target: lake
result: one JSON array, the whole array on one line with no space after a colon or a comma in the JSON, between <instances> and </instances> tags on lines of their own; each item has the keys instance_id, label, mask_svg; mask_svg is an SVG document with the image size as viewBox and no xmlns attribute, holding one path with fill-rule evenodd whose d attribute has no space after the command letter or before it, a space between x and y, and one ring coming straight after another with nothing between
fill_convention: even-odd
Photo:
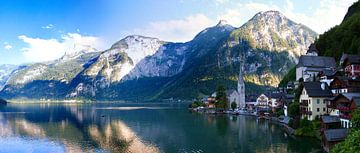
<instances>
[{"instance_id":1,"label":"lake","mask_svg":"<svg viewBox=\"0 0 360 153\"><path fill-rule=\"evenodd\" d=\"M56 152L172 152L192 152L196 153L207 152L220 153L224 152L257 153L272 153L292 152L297 153L320 152L320 141L307 138L296 138L288 136L281 127L275 124L249 116L242 116L220 115L216 116L192 113L187 110L186 105L176 104L124 104L118 103L82 104L53 104L41 103L39 104L9 104L0 107L0 152L32 152L37 153Z\"/></svg>"}]
</instances>

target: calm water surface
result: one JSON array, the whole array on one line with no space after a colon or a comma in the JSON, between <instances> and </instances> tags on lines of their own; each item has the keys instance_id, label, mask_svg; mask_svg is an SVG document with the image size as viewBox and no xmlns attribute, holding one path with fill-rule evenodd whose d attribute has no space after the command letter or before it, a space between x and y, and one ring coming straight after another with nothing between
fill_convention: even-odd
<instances>
[{"instance_id":1,"label":"calm water surface","mask_svg":"<svg viewBox=\"0 0 360 153\"><path fill-rule=\"evenodd\" d=\"M9 105L0 107L0 152L33 152L37 153L48 152L158 152L207 152L220 153L224 152L261 153L302 152L306 153L311 152L317 152L321 149L318 141L312 139L294 138L287 136L283 130L277 125L264 121L260 121L253 117L245 116L214 116L197 114L188 112L185 105L163 105L159 104L155 105L135 104L7 104Z\"/></svg>"}]
</instances>

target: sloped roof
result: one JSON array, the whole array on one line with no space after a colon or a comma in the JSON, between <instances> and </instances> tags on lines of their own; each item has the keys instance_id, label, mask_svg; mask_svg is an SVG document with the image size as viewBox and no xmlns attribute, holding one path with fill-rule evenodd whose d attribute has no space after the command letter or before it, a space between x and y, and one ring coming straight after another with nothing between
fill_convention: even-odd
<instances>
[{"instance_id":1,"label":"sloped roof","mask_svg":"<svg viewBox=\"0 0 360 153\"><path fill-rule=\"evenodd\" d=\"M348 54L343 54L340 60L340 63L344 64L346 60L347 61L350 63L356 64L360 64L360 55Z\"/></svg>"},{"instance_id":2,"label":"sloped roof","mask_svg":"<svg viewBox=\"0 0 360 153\"><path fill-rule=\"evenodd\" d=\"M308 49L307 52L308 53L318 53L318 49L317 51L315 44L311 44Z\"/></svg>"},{"instance_id":3,"label":"sloped roof","mask_svg":"<svg viewBox=\"0 0 360 153\"><path fill-rule=\"evenodd\" d=\"M333 57L317 56L312 56L302 55L300 58L298 63L296 67L312 67L329 68L334 68L336 67L336 63L334 58Z\"/></svg>"},{"instance_id":4,"label":"sloped roof","mask_svg":"<svg viewBox=\"0 0 360 153\"><path fill-rule=\"evenodd\" d=\"M340 118L337 116L323 116L321 117L323 122L327 124L328 123L333 123L340 122Z\"/></svg>"},{"instance_id":5,"label":"sloped roof","mask_svg":"<svg viewBox=\"0 0 360 153\"><path fill-rule=\"evenodd\" d=\"M329 89L326 83L324 83L325 88L323 89L322 90L321 85L322 83L320 82L304 82L304 88L310 97L330 97L332 96L332 92Z\"/></svg>"},{"instance_id":6,"label":"sloped roof","mask_svg":"<svg viewBox=\"0 0 360 153\"><path fill-rule=\"evenodd\" d=\"M333 78L335 79L333 80L338 80L347 87L353 87L357 88L356 87L360 88L359 86L353 85L351 84L355 82L360 82L360 79L354 79L344 76L337 76ZM336 81L332 81L330 84L330 85L334 83L332 82L334 82Z\"/></svg>"},{"instance_id":7,"label":"sloped roof","mask_svg":"<svg viewBox=\"0 0 360 153\"><path fill-rule=\"evenodd\" d=\"M346 97L348 100L352 100L354 98L360 98L360 93L342 93L342 95Z\"/></svg>"},{"instance_id":8,"label":"sloped roof","mask_svg":"<svg viewBox=\"0 0 360 153\"><path fill-rule=\"evenodd\" d=\"M270 93L269 97L270 96L272 98L277 99L286 95L284 94L286 93L280 92L276 93Z\"/></svg>"},{"instance_id":9,"label":"sloped roof","mask_svg":"<svg viewBox=\"0 0 360 153\"><path fill-rule=\"evenodd\" d=\"M237 92L237 90L231 89L230 90L226 90L226 95L229 95L233 93L233 92Z\"/></svg>"},{"instance_id":10,"label":"sloped roof","mask_svg":"<svg viewBox=\"0 0 360 153\"><path fill-rule=\"evenodd\" d=\"M330 130L325 130L324 133L325 137L327 141L341 141L345 139L348 133L347 129L328 129Z\"/></svg>"}]
</instances>

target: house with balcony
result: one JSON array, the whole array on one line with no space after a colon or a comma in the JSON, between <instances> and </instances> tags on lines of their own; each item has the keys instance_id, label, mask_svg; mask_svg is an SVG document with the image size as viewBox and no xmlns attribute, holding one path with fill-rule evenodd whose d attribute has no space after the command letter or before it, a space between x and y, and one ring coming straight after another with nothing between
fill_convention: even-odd
<instances>
[{"instance_id":1,"label":"house with balcony","mask_svg":"<svg viewBox=\"0 0 360 153\"><path fill-rule=\"evenodd\" d=\"M256 109L258 113L258 114L262 114L269 111L270 110L270 106L271 102L268 96L269 95L263 94L261 94L257 97L256 102Z\"/></svg>"},{"instance_id":2,"label":"house with balcony","mask_svg":"<svg viewBox=\"0 0 360 153\"><path fill-rule=\"evenodd\" d=\"M301 55L303 56L300 56L298 64L296 66L296 79L298 82L300 78L304 78L304 82L315 81L316 78L319 73L323 71L334 71L336 68L336 63L334 58L333 57L317 56Z\"/></svg>"},{"instance_id":3,"label":"house with balcony","mask_svg":"<svg viewBox=\"0 0 360 153\"><path fill-rule=\"evenodd\" d=\"M351 121L350 123L351 118L351 114L356 108L360 107L360 93L343 93L336 96L336 97L329 101L327 107L329 114L331 114L336 115L340 117L341 125L344 128L350 128L351 126Z\"/></svg>"},{"instance_id":4,"label":"house with balcony","mask_svg":"<svg viewBox=\"0 0 360 153\"><path fill-rule=\"evenodd\" d=\"M342 93L353 93L360 92L360 79L353 79L348 77L342 76L337 76L333 78L333 80L330 84L330 88L332 92L335 96Z\"/></svg>"},{"instance_id":5,"label":"house with balcony","mask_svg":"<svg viewBox=\"0 0 360 153\"><path fill-rule=\"evenodd\" d=\"M346 76L350 78L356 79L354 78L360 78L360 55L347 54L343 54L340 60L340 64L344 71Z\"/></svg>"},{"instance_id":6,"label":"house with balcony","mask_svg":"<svg viewBox=\"0 0 360 153\"><path fill-rule=\"evenodd\" d=\"M300 96L300 110L301 116L302 118L306 118L309 120L313 120L317 117L321 117L321 116L326 114L327 113L326 106L326 99L332 97L332 94L328 87L326 83L316 82L304 82L304 87Z\"/></svg>"}]
</instances>

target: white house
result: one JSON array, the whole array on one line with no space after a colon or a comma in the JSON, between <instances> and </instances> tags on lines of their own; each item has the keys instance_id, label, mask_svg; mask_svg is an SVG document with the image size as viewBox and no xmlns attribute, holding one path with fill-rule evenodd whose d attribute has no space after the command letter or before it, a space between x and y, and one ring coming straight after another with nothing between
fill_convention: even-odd
<instances>
[{"instance_id":1,"label":"white house","mask_svg":"<svg viewBox=\"0 0 360 153\"><path fill-rule=\"evenodd\" d=\"M317 116L319 117L327 113L327 109L326 100L327 98L332 97L332 94L328 87L326 83L316 82L304 82L304 87L300 96L300 109L301 117L303 118L307 118L310 120L314 120Z\"/></svg>"}]
</instances>

